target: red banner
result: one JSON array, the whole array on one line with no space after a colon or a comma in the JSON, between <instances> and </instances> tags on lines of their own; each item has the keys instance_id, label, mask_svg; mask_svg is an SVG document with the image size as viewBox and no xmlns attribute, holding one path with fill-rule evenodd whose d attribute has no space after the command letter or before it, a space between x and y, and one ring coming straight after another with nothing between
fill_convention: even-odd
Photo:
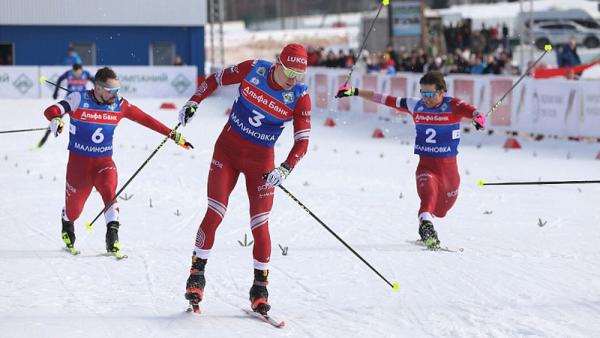
<instances>
[{"instance_id":1,"label":"red banner","mask_svg":"<svg viewBox=\"0 0 600 338\"><path fill-rule=\"evenodd\" d=\"M407 89L408 82L407 78L398 76L399 77L392 77L388 80L390 80L390 90L389 95L400 97L407 97L408 87ZM397 109L391 108L389 110L390 114L395 115L403 115L408 114L403 112Z\"/></svg>"},{"instance_id":2,"label":"red banner","mask_svg":"<svg viewBox=\"0 0 600 338\"><path fill-rule=\"evenodd\" d=\"M315 106L318 108L327 109L329 104L328 89L328 74L315 74L314 78L314 82L316 98Z\"/></svg>"},{"instance_id":3,"label":"red banner","mask_svg":"<svg viewBox=\"0 0 600 338\"><path fill-rule=\"evenodd\" d=\"M578 74L591 67L595 65L600 63L600 59L590 63L571 67L549 68L538 68L534 69L534 78L539 79L555 77L567 77L568 73Z\"/></svg>"},{"instance_id":4,"label":"red banner","mask_svg":"<svg viewBox=\"0 0 600 338\"><path fill-rule=\"evenodd\" d=\"M378 77L377 75L363 75L362 80L362 88L368 89L370 90L377 91ZM369 100L363 100L363 111L366 113L377 113L378 104L373 102Z\"/></svg>"},{"instance_id":5,"label":"red banner","mask_svg":"<svg viewBox=\"0 0 600 338\"><path fill-rule=\"evenodd\" d=\"M509 93L504 99L501 105L492 113L490 121L490 126L503 126L507 127L511 125L512 97L512 93ZM492 79L490 82L490 103L489 107L491 107L511 88L513 83L511 79Z\"/></svg>"}]
</instances>

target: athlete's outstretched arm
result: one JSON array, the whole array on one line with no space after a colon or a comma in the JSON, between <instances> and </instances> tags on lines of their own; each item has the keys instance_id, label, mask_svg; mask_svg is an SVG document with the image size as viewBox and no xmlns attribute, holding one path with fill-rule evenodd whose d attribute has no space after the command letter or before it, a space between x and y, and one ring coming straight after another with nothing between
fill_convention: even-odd
<instances>
[{"instance_id":1,"label":"athlete's outstretched arm","mask_svg":"<svg viewBox=\"0 0 600 338\"><path fill-rule=\"evenodd\" d=\"M411 113L412 109L410 108L413 107L417 100L408 98L402 98L375 92L371 90L359 88L351 87L347 85L345 86L340 86L337 93L335 97L338 98L354 96L358 96L365 99L394 108L407 113Z\"/></svg>"},{"instance_id":2,"label":"athlete's outstretched arm","mask_svg":"<svg viewBox=\"0 0 600 338\"><path fill-rule=\"evenodd\" d=\"M162 123L146 113L136 106L130 103L126 99L122 99L121 107L121 111L124 117L136 122L165 136L170 133L171 129Z\"/></svg>"},{"instance_id":3,"label":"athlete's outstretched arm","mask_svg":"<svg viewBox=\"0 0 600 338\"><path fill-rule=\"evenodd\" d=\"M239 64L222 70L212 74L201 83L193 96L188 100L196 103L197 104L212 94L218 87L232 84L241 83L248 73L252 70L255 60L248 60Z\"/></svg>"},{"instance_id":4,"label":"athlete's outstretched arm","mask_svg":"<svg viewBox=\"0 0 600 338\"><path fill-rule=\"evenodd\" d=\"M79 106L81 99L81 94L78 92L72 92L67 95L64 99L51 106L47 107L44 112L45 117L49 120L53 119L72 112Z\"/></svg>"}]
</instances>

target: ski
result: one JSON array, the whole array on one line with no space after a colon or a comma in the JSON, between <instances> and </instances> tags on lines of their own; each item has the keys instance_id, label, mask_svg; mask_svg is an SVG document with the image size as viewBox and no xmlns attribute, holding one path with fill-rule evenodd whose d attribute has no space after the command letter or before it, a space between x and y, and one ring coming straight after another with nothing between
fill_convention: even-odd
<instances>
[{"instance_id":1,"label":"ski","mask_svg":"<svg viewBox=\"0 0 600 338\"><path fill-rule=\"evenodd\" d=\"M257 312L255 312L247 308L242 308L243 313L244 312L251 317L258 319L273 326L277 328L282 328L286 325L284 321L279 321L275 319L269 315L263 315Z\"/></svg>"},{"instance_id":2,"label":"ski","mask_svg":"<svg viewBox=\"0 0 600 338\"><path fill-rule=\"evenodd\" d=\"M194 305L190 304L188 308L187 307L186 312L188 312L198 316L199 314L200 316L201 312L199 305Z\"/></svg>"},{"instance_id":3,"label":"ski","mask_svg":"<svg viewBox=\"0 0 600 338\"><path fill-rule=\"evenodd\" d=\"M73 247L64 247L64 250L69 253L73 255L77 255L81 253L80 250L78 250Z\"/></svg>"},{"instance_id":4,"label":"ski","mask_svg":"<svg viewBox=\"0 0 600 338\"><path fill-rule=\"evenodd\" d=\"M464 251L464 248L453 248L445 246L438 245L433 247L427 247L423 241L419 239L418 240L412 241L408 241L409 243L424 247L423 251L437 251L450 252L455 253Z\"/></svg>"},{"instance_id":5,"label":"ski","mask_svg":"<svg viewBox=\"0 0 600 338\"><path fill-rule=\"evenodd\" d=\"M113 257L117 259L118 260L122 260L128 258L128 255L124 254L120 251L115 251L117 252L110 252L99 254L99 256Z\"/></svg>"}]
</instances>

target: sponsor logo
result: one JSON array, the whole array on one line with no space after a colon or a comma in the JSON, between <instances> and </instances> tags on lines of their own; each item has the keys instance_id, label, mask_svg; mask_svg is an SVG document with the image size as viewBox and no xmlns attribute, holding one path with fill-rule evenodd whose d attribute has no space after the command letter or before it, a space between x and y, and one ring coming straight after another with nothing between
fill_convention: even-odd
<instances>
[{"instance_id":1,"label":"sponsor logo","mask_svg":"<svg viewBox=\"0 0 600 338\"><path fill-rule=\"evenodd\" d=\"M88 102L86 102L83 104L83 108L89 108L90 106Z\"/></svg>"},{"instance_id":2,"label":"sponsor logo","mask_svg":"<svg viewBox=\"0 0 600 338\"><path fill-rule=\"evenodd\" d=\"M215 166L221 169L223 168L223 163L222 163L219 161L215 159L212 159L211 163Z\"/></svg>"},{"instance_id":3,"label":"sponsor logo","mask_svg":"<svg viewBox=\"0 0 600 338\"><path fill-rule=\"evenodd\" d=\"M285 104L292 103L294 100L294 93L292 92L285 92L283 95L284 102L287 103Z\"/></svg>"},{"instance_id":4,"label":"sponsor logo","mask_svg":"<svg viewBox=\"0 0 600 338\"><path fill-rule=\"evenodd\" d=\"M286 61L292 62L294 63L298 63L302 64L307 65L307 60L305 58L294 56L288 56Z\"/></svg>"},{"instance_id":5,"label":"sponsor logo","mask_svg":"<svg viewBox=\"0 0 600 338\"><path fill-rule=\"evenodd\" d=\"M260 192L266 190L273 189L274 192L274 188L270 186L266 183L265 183L262 185L257 186L257 191Z\"/></svg>"},{"instance_id":6,"label":"sponsor logo","mask_svg":"<svg viewBox=\"0 0 600 338\"><path fill-rule=\"evenodd\" d=\"M266 72L266 71L265 67L259 67L257 70L257 74L261 76L264 76Z\"/></svg>"},{"instance_id":7,"label":"sponsor logo","mask_svg":"<svg viewBox=\"0 0 600 338\"><path fill-rule=\"evenodd\" d=\"M230 66L229 71L232 73L239 73L239 69L237 65L236 65L231 67Z\"/></svg>"},{"instance_id":8,"label":"sponsor logo","mask_svg":"<svg viewBox=\"0 0 600 338\"><path fill-rule=\"evenodd\" d=\"M452 139L460 139L461 133L460 129L457 129L452 131Z\"/></svg>"},{"instance_id":9,"label":"sponsor logo","mask_svg":"<svg viewBox=\"0 0 600 338\"><path fill-rule=\"evenodd\" d=\"M451 198L453 197L457 197L458 195L458 189L453 191L447 192L447 197Z\"/></svg>"},{"instance_id":10,"label":"sponsor logo","mask_svg":"<svg viewBox=\"0 0 600 338\"><path fill-rule=\"evenodd\" d=\"M235 112L232 112L230 116L231 121L236 125L237 125L242 132L251 136L257 139L264 141L274 142L275 140L275 135L261 133L252 129L248 126L244 125L244 123L240 120Z\"/></svg>"},{"instance_id":11,"label":"sponsor logo","mask_svg":"<svg viewBox=\"0 0 600 338\"><path fill-rule=\"evenodd\" d=\"M445 122L450 121L450 119L448 115L427 114L416 114L414 117L415 122Z\"/></svg>"},{"instance_id":12,"label":"sponsor logo","mask_svg":"<svg viewBox=\"0 0 600 338\"><path fill-rule=\"evenodd\" d=\"M104 122L117 121L118 121L118 117L116 115L112 115L107 113L91 113L83 111L81 114L80 119L83 121L91 120Z\"/></svg>"},{"instance_id":13,"label":"sponsor logo","mask_svg":"<svg viewBox=\"0 0 600 338\"><path fill-rule=\"evenodd\" d=\"M253 77L252 77L250 81L252 83L255 85L257 85L261 82L257 79L259 78Z\"/></svg>"},{"instance_id":14,"label":"sponsor logo","mask_svg":"<svg viewBox=\"0 0 600 338\"><path fill-rule=\"evenodd\" d=\"M188 89L191 85L191 81L181 74L178 74L171 82L171 86L180 94L181 94Z\"/></svg>"},{"instance_id":15,"label":"sponsor logo","mask_svg":"<svg viewBox=\"0 0 600 338\"><path fill-rule=\"evenodd\" d=\"M446 111L448 107L449 106L445 103L439 108L443 111ZM459 104L460 106L460 103Z\"/></svg>"},{"instance_id":16,"label":"sponsor logo","mask_svg":"<svg viewBox=\"0 0 600 338\"><path fill-rule=\"evenodd\" d=\"M300 116L310 117L311 115L311 111L304 111L300 113L302 115Z\"/></svg>"},{"instance_id":17,"label":"sponsor logo","mask_svg":"<svg viewBox=\"0 0 600 338\"><path fill-rule=\"evenodd\" d=\"M84 145L77 142L75 142L74 145L75 149L90 153L103 153L107 152L112 151L112 145L106 146L94 146Z\"/></svg>"},{"instance_id":18,"label":"sponsor logo","mask_svg":"<svg viewBox=\"0 0 600 338\"><path fill-rule=\"evenodd\" d=\"M25 94L29 89L33 87L33 82L25 74L21 74L14 80L13 85L21 94Z\"/></svg>"},{"instance_id":19,"label":"sponsor logo","mask_svg":"<svg viewBox=\"0 0 600 338\"><path fill-rule=\"evenodd\" d=\"M451 147L449 146L438 146L440 147L434 146L424 146L416 144L415 146L415 150L422 152L431 153L447 153L451 152Z\"/></svg>"},{"instance_id":20,"label":"sponsor logo","mask_svg":"<svg viewBox=\"0 0 600 338\"><path fill-rule=\"evenodd\" d=\"M249 86L246 81L242 91L243 95L249 102L258 106L262 109L269 112L277 114L283 117L285 117L291 114L291 109L283 105L266 94L264 93L257 93L253 87Z\"/></svg>"}]
</instances>

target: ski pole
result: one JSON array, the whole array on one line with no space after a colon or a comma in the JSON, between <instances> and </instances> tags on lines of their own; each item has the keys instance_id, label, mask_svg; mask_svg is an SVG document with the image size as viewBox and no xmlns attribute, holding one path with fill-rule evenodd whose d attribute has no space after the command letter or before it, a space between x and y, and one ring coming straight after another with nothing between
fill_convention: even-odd
<instances>
[{"instance_id":1,"label":"ski pole","mask_svg":"<svg viewBox=\"0 0 600 338\"><path fill-rule=\"evenodd\" d=\"M13 133L25 132L34 131L48 130L47 126L42 128L32 128L28 129L10 130L0 131L0 134Z\"/></svg>"},{"instance_id":2,"label":"ski pole","mask_svg":"<svg viewBox=\"0 0 600 338\"><path fill-rule=\"evenodd\" d=\"M366 44L368 38L380 13L383 7L389 5L390 0L382 0L379 6L378 11L375 17L372 21L369 29L364 39L363 40L361 47L357 55L357 60L360 61L361 54ZM356 63L356 61L352 66L344 84L344 86L346 86L350 80L352 74L354 70Z\"/></svg>"},{"instance_id":3,"label":"ski pole","mask_svg":"<svg viewBox=\"0 0 600 338\"><path fill-rule=\"evenodd\" d=\"M488 183L481 179L478 182L478 186L482 187L485 186L489 186L512 185L547 185L570 184L589 184L600 183L600 180L583 180L561 181L542 181L520 182L502 182Z\"/></svg>"},{"instance_id":4,"label":"ski pole","mask_svg":"<svg viewBox=\"0 0 600 338\"><path fill-rule=\"evenodd\" d=\"M49 128L48 126L47 130L40 141L38 143L36 147L39 150L46 142L51 132L50 126ZM39 80L43 84L44 82L47 83L71 93L71 91L66 88L59 85L46 79L44 76L41 76ZM66 113L59 116L62 118Z\"/></svg>"},{"instance_id":5,"label":"ski pole","mask_svg":"<svg viewBox=\"0 0 600 338\"><path fill-rule=\"evenodd\" d=\"M301 207L308 213L321 225L328 231L338 240L364 263L383 280L395 291L399 291L400 288L398 282L391 283L380 273L359 254L322 221L309 209L282 185L277 185Z\"/></svg>"},{"instance_id":6,"label":"ski pole","mask_svg":"<svg viewBox=\"0 0 600 338\"><path fill-rule=\"evenodd\" d=\"M544 47L544 52L536 59L534 63L529 66L528 68L511 87L492 107L486 114L486 117L488 117L500 106L507 95L512 92L512 91L523 79L539 62L546 54L552 50L552 45L546 44Z\"/></svg>"},{"instance_id":7,"label":"ski pole","mask_svg":"<svg viewBox=\"0 0 600 338\"><path fill-rule=\"evenodd\" d=\"M98 218L111 206L116 199L130 183L146 165L150 160L167 141L176 131L181 125L181 123L178 123L163 140L154 150L150 155L134 173L120 189L116 193L109 202L105 204L104 208L100 211L92 221L85 224L87 230L92 232L93 225Z\"/></svg>"}]
</instances>

